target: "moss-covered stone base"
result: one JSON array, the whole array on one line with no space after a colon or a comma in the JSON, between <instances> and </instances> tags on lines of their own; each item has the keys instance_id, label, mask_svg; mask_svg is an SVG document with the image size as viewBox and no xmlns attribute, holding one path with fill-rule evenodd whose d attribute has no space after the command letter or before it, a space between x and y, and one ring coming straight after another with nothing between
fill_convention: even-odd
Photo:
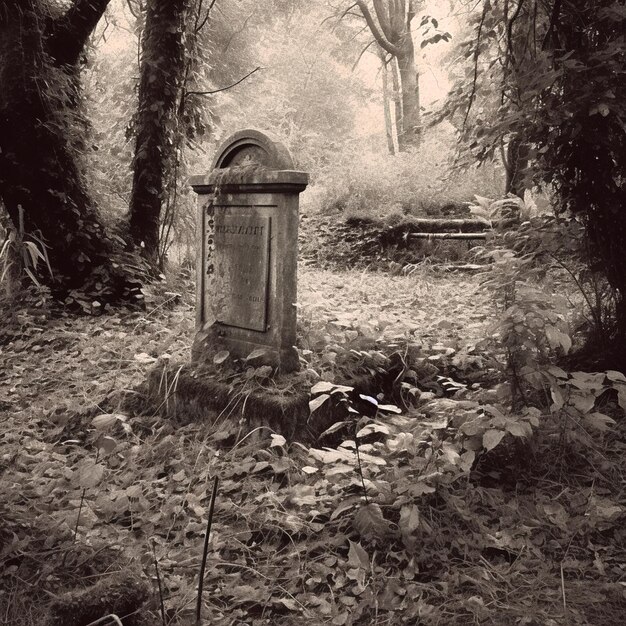
<instances>
[{"instance_id":1,"label":"moss-covered stone base","mask_svg":"<svg viewBox=\"0 0 626 626\"><path fill-rule=\"evenodd\" d=\"M232 419L244 422L247 431L263 426L292 440L305 440L314 436L308 423L309 415L309 398L310 384L303 375L297 374L262 380L253 377L247 378L243 374L229 376L210 365L169 365L155 368L148 377L148 394L151 402L158 412L186 423L194 421L206 421L217 424L226 419Z\"/></svg>"}]
</instances>

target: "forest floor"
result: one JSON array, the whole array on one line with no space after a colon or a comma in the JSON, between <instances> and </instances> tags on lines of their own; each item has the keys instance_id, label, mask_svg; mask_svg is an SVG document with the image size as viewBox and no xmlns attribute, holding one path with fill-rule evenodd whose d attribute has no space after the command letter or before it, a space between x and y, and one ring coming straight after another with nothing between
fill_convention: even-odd
<instances>
[{"instance_id":1,"label":"forest floor","mask_svg":"<svg viewBox=\"0 0 626 626\"><path fill-rule=\"evenodd\" d=\"M137 612L135 624L161 624L158 587L162 588L164 624L194 624L198 577L214 476L219 479L205 575L204 624L438 624L623 625L626 606L626 424L623 419L594 434L550 422L549 411L509 415L498 409L495 365L476 346L489 335L495 308L479 285L479 277L424 268L407 277L365 272L331 272L305 268L299 279L302 345L313 353L321 343L357 346L361 337L372 336L377 345L413 345L427 365L469 375L449 393L417 392L414 403L398 414L392 407L360 422L359 446L352 440L307 444L288 442L276 433L261 438L254 433L226 446L240 425L234 420L179 423L156 414L132 415L123 412L120 398L134 392L157 362L187 362L194 331L191 280L175 293L162 286L148 300L146 311L78 318L51 314L44 308L15 309L5 316L0 335L0 625L40 626L54 604L57 624L80 624L77 607L107 593L107 582L127 574L150 583L150 601ZM330 381L335 351L308 363ZM63 592L95 585L85 596L67 596ZM92 613L92 622L106 613Z\"/></svg>"}]
</instances>

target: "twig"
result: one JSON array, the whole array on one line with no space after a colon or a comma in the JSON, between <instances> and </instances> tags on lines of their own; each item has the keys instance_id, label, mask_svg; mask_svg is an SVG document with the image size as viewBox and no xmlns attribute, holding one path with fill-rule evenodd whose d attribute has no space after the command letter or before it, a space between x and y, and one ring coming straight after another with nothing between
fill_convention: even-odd
<instances>
[{"instance_id":1,"label":"twig","mask_svg":"<svg viewBox=\"0 0 626 626\"><path fill-rule=\"evenodd\" d=\"M207 558L208 558L208 551L210 534L214 511L214 507L217 493L218 483L218 477L215 476L210 504L202 558L199 576L196 612L196 626L202 626L201 612L202 606L202 599L204 578Z\"/></svg>"},{"instance_id":2,"label":"twig","mask_svg":"<svg viewBox=\"0 0 626 626\"><path fill-rule=\"evenodd\" d=\"M579 279L570 268L553 253L549 253L550 257L561 267L567 272L575 283L579 291L583 297L588 307L598 329L600 329L602 325L601 316L600 312L598 311L598 307L593 305L587 293Z\"/></svg>"},{"instance_id":3,"label":"twig","mask_svg":"<svg viewBox=\"0 0 626 626\"><path fill-rule=\"evenodd\" d=\"M362 486L366 505L369 505L369 503L366 486L365 485L363 472L360 455L359 448L357 433L357 422L355 419L354 424L354 434L355 448L357 460L357 471L361 479Z\"/></svg>"},{"instance_id":4,"label":"twig","mask_svg":"<svg viewBox=\"0 0 626 626\"><path fill-rule=\"evenodd\" d=\"M562 595L564 612L568 611L567 610L566 596L565 592L564 573L563 564L561 561L560 568L561 579Z\"/></svg>"},{"instance_id":5,"label":"twig","mask_svg":"<svg viewBox=\"0 0 626 626\"><path fill-rule=\"evenodd\" d=\"M165 610L164 605L163 594L161 580L156 554L155 543L153 538L152 540L152 547L153 557L156 574L159 596L160 607L162 622L163 626L166 626Z\"/></svg>"},{"instance_id":6,"label":"twig","mask_svg":"<svg viewBox=\"0 0 626 626\"><path fill-rule=\"evenodd\" d=\"M196 34L199 33L206 24L208 22L210 15L212 9L215 4L216 0L212 0L212 1L206 12L205 16L203 20L200 24L195 26L194 31ZM201 7L199 7L198 14L199 17Z\"/></svg>"},{"instance_id":7,"label":"twig","mask_svg":"<svg viewBox=\"0 0 626 626\"><path fill-rule=\"evenodd\" d=\"M118 616L114 614L110 614L88 624L86 626L98 626L102 624L106 624L109 620L113 621L116 625L123 626L122 622Z\"/></svg>"},{"instance_id":8,"label":"twig","mask_svg":"<svg viewBox=\"0 0 626 626\"><path fill-rule=\"evenodd\" d=\"M186 92L185 96L197 95L202 96L210 95L231 89L241 83L252 75L258 71L264 69L259 66L237 81L230 85L219 89L207 91L190 91Z\"/></svg>"},{"instance_id":9,"label":"twig","mask_svg":"<svg viewBox=\"0 0 626 626\"><path fill-rule=\"evenodd\" d=\"M352 66L351 71L354 72L364 54L365 54L372 45L377 44L376 40L372 40L362 49L353 65Z\"/></svg>"},{"instance_id":10,"label":"twig","mask_svg":"<svg viewBox=\"0 0 626 626\"><path fill-rule=\"evenodd\" d=\"M74 536L73 540L74 544L76 542L79 524L82 509L86 492L86 488L83 488L79 505L79 508L76 523L74 531Z\"/></svg>"}]
</instances>

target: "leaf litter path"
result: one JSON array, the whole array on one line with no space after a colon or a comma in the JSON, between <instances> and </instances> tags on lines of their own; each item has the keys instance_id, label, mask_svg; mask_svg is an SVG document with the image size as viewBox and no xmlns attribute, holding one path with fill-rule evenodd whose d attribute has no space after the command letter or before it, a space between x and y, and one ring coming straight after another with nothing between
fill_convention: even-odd
<instances>
[{"instance_id":1,"label":"leaf litter path","mask_svg":"<svg viewBox=\"0 0 626 626\"><path fill-rule=\"evenodd\" d=\"M487 294L480 290L480 276L445 272L427 268L408 276L394 276L382 273L351 271L333 272L306 268L299 276L299 313L303 321L310 318L314 323L320 320L338 319L368 332L377 332L387 339L395 339L403 336L427 345L439 343L454 346L459 343L472 344L485 336L487 322L496 311Z\"/></svg>"},{"instance_id":2,"label":"leaf litter path","mask_svg":"<svg viewBox=\"0 0 626 626\"><path fill-rule=\"evenodd\" d=\"M130 388L140 382L157 358L188 359L194 331L194 316L191 304L175 306L162 298L144 313L103 316L99 318L61 318L51 320L34 312L20 314L3 332L0 377L0 396L5 404L29 406L33 411L47 411L61 406L78 411L92 407L94 402L124 388ZM308 269L301 270L299 277L299 316L304 326L339 319L388 339L405 338L426 343L470 343L485 335L485 322L493 312L493 306L479 290L479 277L425 271L417 277L391 276L380 273L319 271Z\"/></svg>"},{"instance_id":3,"label":"leaf litter path","mask_svg":"<svg viewBox=\"0 0 626 626\"><path fill-rule=\"evenodd\" d=\"M222 451L205 423L178 427L158 417L113 419L106 449L99 452L93 416L115 409L116 395L141 383L158 358L187 361L194 332L193 305L176 303L160 290L144 312L106 315L96 318L52 317L36 309L8 312L0 334L0 509L1 568L7 576L0 578L0 612L18 626L38 624L46 602L32 595L36 585L53 592L89 584L100 560L87 551L77 559L95 569L71 571L76 558L58 559L56 555L91 546L96 556L103 545L124 550L115 569L124 569L130 557L151 577L149 538L155 539L165 587L165 602L173 624L184 622L190 613L206 516L208 476L218 474L221 480L209 568L207 597L215 623L294 623L304 615L309 623L350 623L356 615L371 614L368 603L359 608L359 595L363 593L364 557L357 544L350 544L342 530L349 508L324 524L343 501L345 494L355 490L353 472L339 473L321 487L299 468L312 465L304 450L244 443L232 451ZM465 308L475 300L476 281L427 271L423 276L407 278L357 272L336 273L306 269L300 272L301 318L316 325L341 317L383 336L455 340L486 313ZM358 592L340 590L355 583ZM329 588L323 577L336 578Z\"/></svg>"},{"instance_id":4,"label":"leaf litter path","mask_svg":"<svg viewBox=\"0 0 626 626\"><path fill-rule=\"evenodd\" d=\"M549 618L560 617L560 580L533 547L530 561L485 563L482 550L500 526L492 507L506 498L500 490L468 485L463 493L448 492L449 503L416 504L401 491L412 486L411 464L392 462L392 452L376 442L363 467L372 502L386 514L367 521L372 534L354 531L355 513L361 502L361 482L352 462L319 466L319 453L280 441L246 439L230 450L222 445L223 424L194 423L182 426L157 416L123 416L101 421L110 427L99 431L93 418L103 397L114 404L116 393L140 383L157 358L187 360L194 329L191 305L172 305L161 295L145 313L86 319L47 319L22 312L2 329L0 361L0 477L0 572L0 613L15 626L39 624L44 601L37 588L53 592L87 585L102 573L103 548L113 550L106 562L107 572L128 568L128 558L154 583L150 540L155 540L169 624L190 624L212 476L219 475L220 485L206 578L206 615L214 625L375 624L555 623ZM434 342L468 340L479 337L490 306L477 292L477 278L426 273L409 278L352 272L336 273L304 270L300 277L302 316L310 315L314 323L343 317L373 327L388 337L406 335ZM510 505L510 528L523 527L515 494ZM143 610L150 624L160 623L157 604ZM394 524L416 534L404 537ZM341 454L346 458L355 456L348 447ZM102 435L109 437L104 448L98 442ZM518 621L533 614L538 621ZM83 569L71 569L78 560Z\"/></svg>"}]
</instances>

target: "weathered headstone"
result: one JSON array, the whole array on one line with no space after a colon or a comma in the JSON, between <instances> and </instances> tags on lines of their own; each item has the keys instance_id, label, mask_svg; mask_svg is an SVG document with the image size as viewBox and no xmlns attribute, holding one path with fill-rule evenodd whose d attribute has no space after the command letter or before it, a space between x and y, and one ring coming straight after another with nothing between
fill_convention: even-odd
<instances>
[{"instance_id":1,"label":"weathered headstone","mask_svg":"<svg viewBox=\"0 0 626 626\"><path fill-rule=\"evenodd\" d=\"M245 130L234 134L219 148L210 173L206 176L192 176L190 183L198 195L197 334L193 352L194 360L202 360L203 356L220 348L237 357L244 358L255 352L260 355L255 361L270 364L284 372L298 369L298 357L295 349L296 333L296 316L298 221L299 195L308 185L308 173L294 170L293 160L285 146L267 134L252 130Z\"/></svg>"}]
</instances>

